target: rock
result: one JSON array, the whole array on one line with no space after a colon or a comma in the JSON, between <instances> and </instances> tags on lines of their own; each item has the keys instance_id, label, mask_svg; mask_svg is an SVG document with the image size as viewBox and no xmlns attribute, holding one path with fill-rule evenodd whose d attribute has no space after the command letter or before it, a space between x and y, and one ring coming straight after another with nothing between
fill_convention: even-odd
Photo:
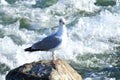
<instances>
[{"instance_id":1,"label":"rock","mask_svg":"<svg viewBox=\"0 0 120 80\"><path fill-rule=\"evenodd\" d=\"M55 65L55 68L51 73L49 77L49 80L82 80L82 78L71 66L64 61L60 60L62 61L59 61L59 63Z\"/></svg>"},{"instance_id":2,"label":"rock","mask_svg":"<svg viewBox=\"0 0 120 80\"><path fill-rule=\"evenodd\" d=\"M36 4L32 6L35 8L37 8L38 7L44 9L42 8L46 8L49 7L58 2L58 0L36 0Z\"/></svg>"},{"instance_id":3,"label":"rock","mask_svg":"<svg viewBox=\"0 0 120 80\"><path fill-rule=\"evenodd\" d=\"M7 13L1 13L0 11L0 24L7 25L15 23L18 19L15 17L14 17L11 15Z\"/></svg>"},{"instance_id":4,"label":"rock","mask_svg":"<svg viewBox=\"0 0 120 80\"><path fill-rule=\"evenodd\" d=\"M116 1L114 0L96 0L96 1L95 5L102 6L112 6L116 5Z\"/></svg>"},{"instance_id":5,"label":"rock","mask_svg":"<svg viewBox=\"0 0 120 80\"><path fill-rule=\"evenodd\" d=\"M29 20L26 18L21 18L20 21L20 28L24 28L29 29L27 28L31 27L30 20Z\"/></svg>"},{"instance_id":6,"label":"rock","mask_svg":"<svg viewBox=\"0 0 120 80\"><path fill-rule=\"evenodd\" d=\"M81 76L72 68L69 64L62 60L57 60L56 59L57 63L53 64L53 62L49 60L41 60L43 61L34 62L26 64L23 65L17 68L12 70L7 74L6 79L7 80L82 80Z\"/></svg>"},{"instance_id":7,"label":"rock","mask_svg":"<svg viewBox=\"0 0 120 80\"><path fill-rule=\"evenodd\" d=\"M6 74L6 72L10 70L9 66L4 63L1 63L0 61L0 74Z\"/></svg>"},{"instance_id":8,"label":"rock","mask_svg":"<svg viewBox=\"0 0 120 80\"><path fill-rule=\"evenodd\" d=\"M9 4L13 4L17 1L19 0L6 0Z\"/></svg>"}]
</instances>

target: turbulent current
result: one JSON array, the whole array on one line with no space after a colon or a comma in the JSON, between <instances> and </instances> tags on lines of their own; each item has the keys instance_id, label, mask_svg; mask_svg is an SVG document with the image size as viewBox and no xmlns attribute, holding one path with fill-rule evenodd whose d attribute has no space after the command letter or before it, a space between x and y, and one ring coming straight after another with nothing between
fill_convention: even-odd
<instances>
[{"instance_id":1,"label":"turbulent current","mask_svg":"<svg viewBox=\"0 0 120 80\"><path fill-rule=\"evenodd\" d=\"M56 51L56 58L60 58L65 60L77 71L82 75L83 79L84 80L120 80L120 0L0 0L0 80L5 80L5 77L8 72L9 71L23 64L44 59L51 59L51 52L46 52L42 51L32 53L24 52L24 48L26 48L30 46L34 43L42 39L53 32L55 32L58 27L58 21L60 17L64 17L66 19L67 33L69 38L68 39L67 47L61 49Z\"/></svg>"}]
</instances>

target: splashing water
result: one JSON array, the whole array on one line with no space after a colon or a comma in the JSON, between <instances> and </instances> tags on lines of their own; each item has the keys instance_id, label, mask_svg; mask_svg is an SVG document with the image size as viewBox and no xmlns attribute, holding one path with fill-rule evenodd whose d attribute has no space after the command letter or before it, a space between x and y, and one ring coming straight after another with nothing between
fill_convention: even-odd
<instances>
[{"instance_id":1,"label":"splashing water","mask_svg":"<svg viewBox=\"0 0 120 80\"><path fill-rule=\"evenodd\" d=\"M17 67L23 64L44 59L51 59L51 53L49 52L41 52L28 53L24 52L24 48L25 48L40 40L57 29L58 21L58 20L61 16L66 18L67 22L67 26L69 39L68 40L67 47L60 50L56 51L56 56L57 58L61 58L66 60L82 75L84 80L119 80L120 78L120 66L120 31L120 7L119 3L120 3L118 0L106 0L109 2L105 2L105 0L101 0L103 4L104 3L108 5L107 6L103 6L99 0L66 0L68 1L62 0L51 0L48 5L47 0L44 3L42 8L37 5L41 5L41 4L40 0L10 0L5 0L1 0L0 3L0 57L0 80L5 80L5 76L9 70ZM110 1L114 1L115 3L114 5L110 5ZM1 64L5 64L5 69L3 70L3 65L1 65ZM2 74L2 71L6 72Z\"/></svg>"}]
</instances>

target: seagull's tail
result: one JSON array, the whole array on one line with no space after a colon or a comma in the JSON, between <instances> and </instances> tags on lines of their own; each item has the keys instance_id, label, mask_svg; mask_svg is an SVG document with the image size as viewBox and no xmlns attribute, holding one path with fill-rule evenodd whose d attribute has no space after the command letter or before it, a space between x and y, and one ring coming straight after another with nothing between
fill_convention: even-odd
<instances>
[{"instance_id":1,"label":"seagull's tail","mask_svg":"<svg viewBox=\"0 0 120 80\"><path fill-rule=\"evenodd\" d=\"M25 49L24 50L24 51L28 52L32 52L37 51L39 50L33 49L31 48L33 47L29 47Z\"/></svg>"}]
</instances>

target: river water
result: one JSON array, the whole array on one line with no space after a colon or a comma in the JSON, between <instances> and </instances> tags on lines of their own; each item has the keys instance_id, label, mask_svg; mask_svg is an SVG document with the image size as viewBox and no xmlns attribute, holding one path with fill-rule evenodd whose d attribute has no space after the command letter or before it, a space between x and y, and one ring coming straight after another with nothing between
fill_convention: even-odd
<instances>
[{"instance_id":1,"label":"river water","mask_svg":"<svg viewBox=\"0 0 120 80\"><path fill-rule=\"evenodd\" d=\"M23 64L45 59L51 59L51 52L41 52L28 53L24 52L24 48L31 46L34 43L40 40L53 32L55 32L57 28L59 18L63 16L66 20L66 24L68 32L68 40L67 47L61 49L56 51L56 57L59 58L66 60L76 71L82 75L83 79L84 80L120 80L120 1L118 0L5 0L0 0L0 80L5 80L5 77L8 72L9 71Z\"/></svg>"}]
</instances>

